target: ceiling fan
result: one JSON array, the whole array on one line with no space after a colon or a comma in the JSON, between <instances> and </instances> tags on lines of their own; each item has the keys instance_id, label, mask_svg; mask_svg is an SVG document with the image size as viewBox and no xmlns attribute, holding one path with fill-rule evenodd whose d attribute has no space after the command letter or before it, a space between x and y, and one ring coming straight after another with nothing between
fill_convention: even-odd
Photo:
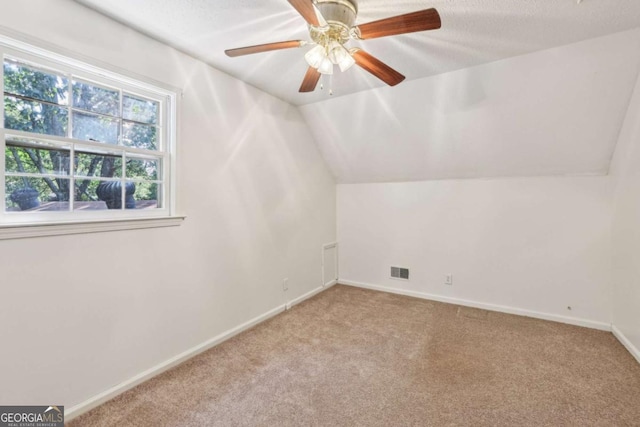
<instances>
[{"instance_id":1,"label":"ceiling fan","mask_svg":"<svg viewBox=\"0 0 640 427\"><path fill-rule=\"evenodd\" d=\"M298 92L313 92L322 74L333 74L335 64L344 72L355 64L393 87L404 80L405 76L359 48L346 49L345 45L350 39L365 40L381 37L437 29L441 27L441 20L438 11L432 8L380 20L356 26L355 23L358 11L357 0L287 0L308 23L311 42L300 40L285 41L225 50L227 56L234 57L270 51L314 45L305 55L305 59L309 66Z\"/></svg>"}]
</instances>

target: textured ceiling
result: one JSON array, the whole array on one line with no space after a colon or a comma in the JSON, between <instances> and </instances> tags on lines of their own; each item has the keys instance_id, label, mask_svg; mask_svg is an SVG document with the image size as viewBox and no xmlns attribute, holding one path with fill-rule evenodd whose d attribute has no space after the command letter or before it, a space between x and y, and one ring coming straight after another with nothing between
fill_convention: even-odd
<instances>
[{"instance_id":1,"label":"textured ceiling","mask_svg":"<svg viewBox=\"0 0 640 427\"><path fill-rule=\"evenodd\" d=\"M640 26L640 0L584 0L579 4L574 0L360 0L357 24L432 7L437 8L442 16L442 30L384 38L355 43L407 76L408 81L618 32ZM329 96L326 90L304 95L297 92L307 67L302 55L310 48L295 49L231 58L224 55L224 49L291 39L307 39L306 23L285 0L76 0L200 59L269 93L297 105L326 100ZM345 73L337 72L327 84L331 84L337 98L343 95L383 86L381 82L361 69L355 67Z\"/></svg>"}]
</instances>

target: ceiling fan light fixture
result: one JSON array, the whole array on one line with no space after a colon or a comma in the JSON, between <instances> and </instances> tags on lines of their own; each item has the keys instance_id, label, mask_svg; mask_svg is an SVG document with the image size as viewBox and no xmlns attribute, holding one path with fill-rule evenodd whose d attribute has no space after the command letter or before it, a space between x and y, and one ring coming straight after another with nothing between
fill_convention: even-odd
<instances>
[{"instance_id":1,"label":"ceiling fan light fixture","mask_svg":"<svg viewBox=\"0 0 640 427\"><path fill-rule=\"evenodd\" d=\"M329 44L327 47L327 52L329 52L329 59L335 64L339 63L338 62L338 57L340 54L340 48L344 49L341 44L334 40L330 40Z\"/></svg>"},{"instance_id":2,"label":"ceiling fan light fixture","mask_svg":"<svg viewBox=\"0 0 640 427\"><path fill-rule=\"evenodd\" d=\"M326 58L326 51L324 47L320 45L316 45L315 47L308 51L305 55L305 59L308 64L312 67L318 69Z\"/></svg>"},{"instance_id":3,"label":"ceiling fan light fixture","mask_svg":"<svg viewBox=\"0 0 640 427\"><path fill-rule=\"evenodd\" d=\"M347 49L340 43L336 41L331 41L327 49L329 53L328 56L332 63L338 65L343 73L356 63L352 57Z\"/></svg>"},{"instance_id":4,"label":"ceiling fan light fixture","mask_svg":"<svg viewBox=\"0 0 640 427\"><path fill-rule=\"evenodd\" d=\"M353 66L356 62L354 58L345 50L346 55L338 62L339 69L340 67L341 72L345 72L346 71Z\"/></svg>"},{"instance_id":5,"label":"ceiling fan light fixture","mask_svg":"<svg viewBox=\"0 0 640 427\"><path fill-rule=\"evenodd\" d=\"M334 73L333 72L334 65L328 57L325 57L322 61L320 65L317 69L321 74L326 74L330 75Z\"/></svg>"},{"instance_id":6,"label":"ceiling fan light fixture","mask_svg":"<svg viewBox=\"0 0 640 427\"><path fill-rule=\"evenodd\" d=\"M334 40L329 42L327 49L329 58L334 64L338 64L346 52L346 49L338 42Z\"/></svg>"},{"instance_id":7,"label":"ceiling fan light fixture","mask_svg":"<svg viewBox=\"0 0 640 427\"><path fill-rule=\"evenodd\" d=\"M292 7L307 21L310 41L293 40L269 43L226 50L228 56L233 57L305 46L310 44L314 46L303 56L309 65L299 92L312 92L316 88L322 74L333 75L335 64L344 72L356 65L390 86L394 86L405 80L405 76L370 54L357 48L348 49L345 45L351 40L366 40L384 37L439 29L442 25L440 16L436 8L431 8L389 17L355 26L358 12L357 0L287 0Z\"/></svg>"}]
</instances>

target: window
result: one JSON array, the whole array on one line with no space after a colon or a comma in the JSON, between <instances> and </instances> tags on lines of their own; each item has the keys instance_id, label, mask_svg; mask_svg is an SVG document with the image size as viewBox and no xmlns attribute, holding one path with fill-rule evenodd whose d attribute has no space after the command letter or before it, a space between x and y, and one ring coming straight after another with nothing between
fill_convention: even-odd
<instances>
[{"instance_id":1,"label":"window","mask_svg":"<svg viewBox=\"0 0 640 427\"><path fill-rule=\"evenodd\" d=\"M0 36L0 48L3 64L1 72L3 124L0 134L4 157L0 162L2 174L0 193L3 204L0 214L0 225L32 224L98 220L102 221L170 217L174 215L173 175L175 135L175 92L29 46L18 42L6 44Z\"/></svg>"}]
</instances>

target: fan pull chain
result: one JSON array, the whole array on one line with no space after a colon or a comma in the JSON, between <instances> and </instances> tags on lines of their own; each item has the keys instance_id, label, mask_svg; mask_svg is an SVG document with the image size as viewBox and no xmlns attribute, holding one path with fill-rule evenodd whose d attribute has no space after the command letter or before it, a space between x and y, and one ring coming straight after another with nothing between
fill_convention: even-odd
<instances>
[{"instance_id":1,"label":"fan pull chain","mask_svg":"<svg viewBox=\"0 0 640 427\"><path fill-rule=\"evenodd\" d=\"M332 84L333 77L332 75L328 75L322 74L320 78L320 84L319 86L320 90L324 90L325 82L328 78L328 82L329 94L331 96L333 95L333 91Z\"/></svg>"}]
</instances>

